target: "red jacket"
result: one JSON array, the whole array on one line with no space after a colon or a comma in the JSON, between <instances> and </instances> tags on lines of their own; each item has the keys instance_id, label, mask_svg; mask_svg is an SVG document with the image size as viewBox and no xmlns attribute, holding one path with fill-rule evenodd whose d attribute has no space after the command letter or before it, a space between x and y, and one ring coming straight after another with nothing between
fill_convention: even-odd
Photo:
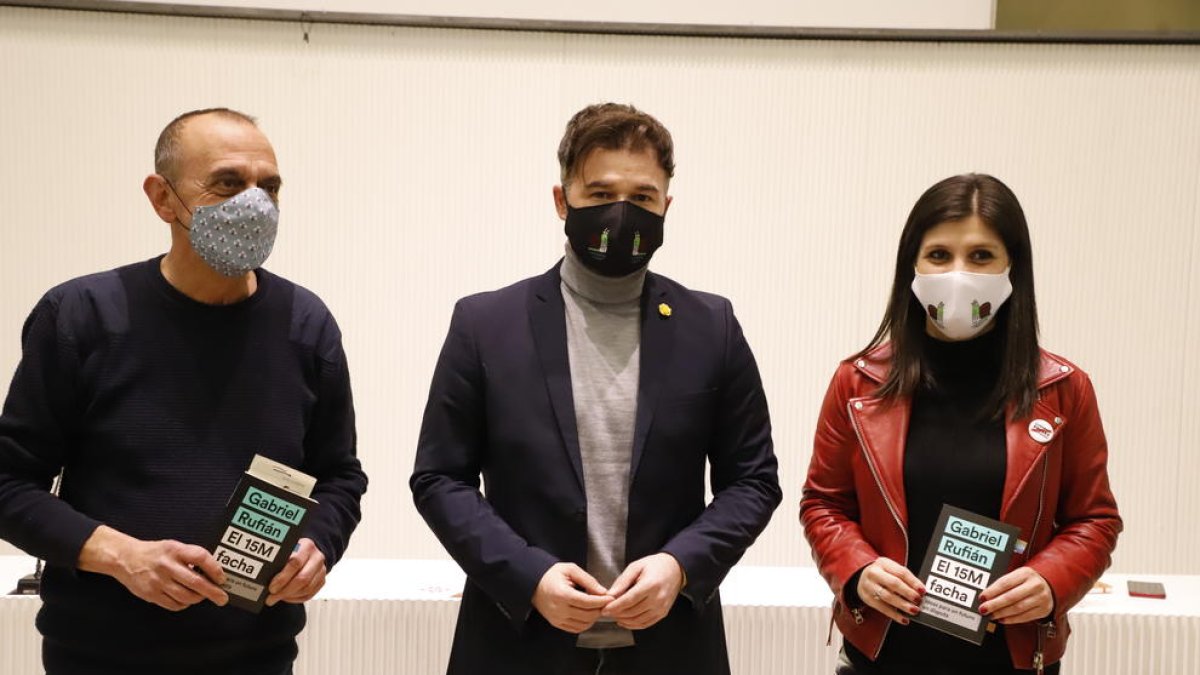
<instances>
[{"instance_id":1,"label":"red jacket","mask_svg":"<svg viewBox=\"0 0 1200 675\"><path fill-rule=\"evenodd\" d=\"M1004 627L1014 666L1029 670L1061 659L1069 632L1065 613L1089 591L1108 564L1122 525L1106 471L1107 447L1091 381L1084 372L1060 357L1043 351L1038 387L1039 399L1029 417L1006 422L1008 464L999 519L1021 529L1021 539L1028 543L1024 553L1013 555L1011 569L1028 564L1047 581L1056 600L1052 620ZM862 360L841 363L826 394L816 432L812 459L800 506L800 518L820 571L835 593L833 617L845 638L873 659L877 657L891 621L868 607L847 609L843 588L854 574L882 555L904 564L908 561L903 461L912 401L903 399L890 403L874 395L890 367L890 351L885 344ZM1036 420L1053 428L1050 439L1037 440L1031 426Z\"/></svg>"}]
</instances>

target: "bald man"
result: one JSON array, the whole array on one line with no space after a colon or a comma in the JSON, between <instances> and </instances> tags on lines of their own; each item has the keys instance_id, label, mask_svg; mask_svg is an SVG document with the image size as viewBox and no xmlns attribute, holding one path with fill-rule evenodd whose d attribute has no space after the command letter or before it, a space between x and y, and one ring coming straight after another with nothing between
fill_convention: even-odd
<instances>
[{"instance_id":1,"label":"bald man","mask_svg":"<svg viewBox=\"0 0 1200 675\"><path fill-rule=\"evenodd\" d=\"M170 251L153 259L66 282L43 295L23 326L21 359L0 418L0 537L47 562L37 625L43 636L43 661L48 675L239 673L290 674L305 616L302 604L322 587L327 570L340 558L360 518L359 502L368 482L356 457L353 401L339 329L328 309L313 293L261 268L275 241L281 180L273 148L251 117L226 108L181 114L162 131L155 150L155 171L142 184L154 212L171 231ZM227 607L223 570L206 549L228 498L255 453L315 475L317 508L285 568L271 581L267 607L258 615ZM54 476L62 472L61 499L47 492Z\"/></svg>"}]
</instances>

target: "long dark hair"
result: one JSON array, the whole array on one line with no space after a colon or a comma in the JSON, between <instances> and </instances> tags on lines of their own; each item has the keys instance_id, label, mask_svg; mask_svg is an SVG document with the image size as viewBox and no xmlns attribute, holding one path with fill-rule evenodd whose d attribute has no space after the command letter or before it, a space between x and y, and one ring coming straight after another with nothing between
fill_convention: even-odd
<instances>
[{"instance_id":1,"label":"long dark hair","mask_svg":"<svg viewBox=\"0 0 1200 675\"><path fill-rule=\"evenodd\" d=\"M1008 404L1012 403L1016 418L1028 416L1036 400L1040 357L1031 247L1025 215L1014 193L1001 181L987 174L965 174L944 179L931 187L916 201L899 240L892 291L884 317L869 344L852 358L863 358L886 341L891 341L891 368L877 395L892 399L912 396L918 388L932 383L931 371L924 364L923 344L925 340L926 314L911 290L917 258L925 233L939 224L961 220L974 215L998 234L1006 247L1011 266L1012 294L996 314L994 330L999 331L1003 353L1000 360L1000 374L983 412L994 418L1002 417Z\"/></svg>"}]
</instances>

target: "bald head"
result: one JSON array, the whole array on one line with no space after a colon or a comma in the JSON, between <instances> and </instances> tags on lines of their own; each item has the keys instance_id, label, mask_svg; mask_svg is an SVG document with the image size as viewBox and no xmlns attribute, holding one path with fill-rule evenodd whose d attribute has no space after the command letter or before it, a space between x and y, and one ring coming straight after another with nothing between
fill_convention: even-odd
<instances>
[{"instance_id":1,"label":"bald head","mask_svg":"<svg viewBox=\"0 0 1200 675\"><path fill-rule=\"evenodd\" d=\"M195 208L223 202L252 187L262 188L277 204L282 183L273 147L252 119L240 113L219 109L211 111L199 111L180 116L164 129L159 141L156 159L156 172L146 178L142 186L162 221L188 227ZM177 234L186 235L186 229Z\"/></svg>"},{"instance_id":2,"label":"bald head","mask_svg":"<svg viewBox=\"0 0 1200 675\"><path fill-rule=\"evenodd\" d=\"M217 117L231 122L244 124L257 128L257 123L254 117L241 112L226 108L210 108L187 112L175 118L161 132L155 145L155 172L173 181L178 178L180 158L182 151L182 140L185 130L194 119L206 117Z\"/></svg>"}]
</instances>

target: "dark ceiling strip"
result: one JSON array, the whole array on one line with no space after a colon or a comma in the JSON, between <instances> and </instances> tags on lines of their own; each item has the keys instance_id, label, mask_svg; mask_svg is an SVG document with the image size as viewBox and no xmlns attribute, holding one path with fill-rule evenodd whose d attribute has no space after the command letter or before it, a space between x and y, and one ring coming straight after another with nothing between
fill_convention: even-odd
<instances>
[{"instance_id":1,"label":"dark ceiling strip","mask_svg":"<svg viewBox=\"0 0 1200 675\"><path fill-rule=\"evenodd\" d=\"M619 35L790 40L829 40L907 42L1105 44L1200 44L1200 31L1147 32L1137 31L1114 31L1096 32L900 29L819 28L774 26L610 22L412 15L291 10L135 2L116 0L0 0L0 5L209 18L219 18L436 28Z\"/></svg>"}]
</instances>

